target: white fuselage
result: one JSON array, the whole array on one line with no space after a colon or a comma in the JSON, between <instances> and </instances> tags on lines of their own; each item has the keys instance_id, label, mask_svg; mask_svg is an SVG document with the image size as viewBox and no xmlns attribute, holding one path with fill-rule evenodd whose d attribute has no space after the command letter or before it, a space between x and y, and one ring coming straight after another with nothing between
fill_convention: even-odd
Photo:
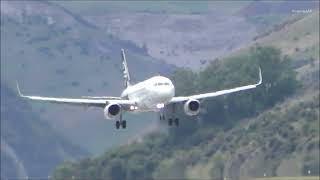
<instances>
[{"instance_id":1,"label":"white fuselage","mask_svg":"<svg viewBox=\"0 0 320 180\"><path fill-rule=\"evenodd\" d=\"M170 79L160 76L156 76L149 79L139 83L132 86L127 87L123 92L121 96L123 98L127 98L136 102L137 106L135 110L133 111L139 112L152 111L156 111L160 109L166 104L174 97L175 93L175 89L173 84Z\"/></svg>"}]
</instances>

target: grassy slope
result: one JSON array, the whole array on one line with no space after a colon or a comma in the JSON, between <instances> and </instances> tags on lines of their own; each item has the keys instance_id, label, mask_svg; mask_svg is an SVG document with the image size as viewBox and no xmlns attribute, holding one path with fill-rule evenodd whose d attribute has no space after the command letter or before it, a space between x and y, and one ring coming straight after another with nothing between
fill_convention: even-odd
<instances>
[{"instance_id":1,"label":"grassy slope","mask_svg":"<svg viewBox=\"0 0 320 180\"><path fill-rule=\"evenodd\" d=\"M319 24L316 22L319 22L319 11L313 13L308 15L304 18L278 32L273 33L273 35L264 38L256 42L265 45L272 45L281 48L285 54L295 56L298 54L305 57L307 56L311 56L316 59L319 59L319 54L317 53L319 50ZM296 51L296 48L298 48L302 51Z\"/></svg>"},{"instance_id":2,"label":"grassy slope","mask_svg":"<svg viewBox=\"0 0 320 180\"><path fill-rule=\"evenodd\" d=\"M226 132L218 134L212 133L214 130L209 128L205 130L206 137L211 137L207 143L204 139L200 146L189 147L188 150L179 150L167 158L163 160L163 163L170 161L176 161L176 156L180 153L195 154L191 152L201 152L202 155L196 155L200 160L194 164L186 166L185 176L190 179L199 178L209 179L211 171L215 163L215 156L220 154L225 163L226 174L232 179L239 176L233 173L231 166L239 163L239 155L243 158L240 168L240 176L246 176L247 171L257 177L262 177L264 173L270 174L270 167L275 165L279 167L283 160L287 159L291 159L297 156L301 159L309 154L305 149L310 144L319 140L319 128L317 128L319 123L319 112L317 102L319 102L319 91L312 93L308 92L301 96L290 99L265 112L261 113L258 117L252 118L237 125L237 126ZM309 112L310 110L315 117L311 118L306 118L304 114ZM303 133L302 127L309 129L305 132L312 132L311 134ZM293 151L289 149L289 144L297 148ZM292 170L299 174L299 170L292 166ZM294 118L290 117L293 111L297 116ZM287 127L296 127L292 130L288 130ZM278 173L289 173L287 172L282 172L280 168ZM286 133L290 134L286 137L282 136ZM297 162L293 162L302 165L303 162ZM302 107L302 104L306 104L306 107ZM276 145L272 144L275 142L279 143ZM187 158L186 162L190 161Z\"/></svg>"},{"instance_id":3,"label":"grassy slope","mask_svg":"<svg viewBox=\"0 0 320 180\"><path fill-rule=\"evenodd\" d=\"M314 13L308 14L303 18L299 20L292 24L290 24L282 28L281 30L274 32L266 37L257 40L250 45L237 50L233 53L228 55L229 56L236 55L240 53L247 53L250 47L256 44L267 45L272 45L281 49L284 54L290 55L294 58L304 57L304 58L308 57L312 57L317 60L319 60L319 11L315 11ZM296 48L299 48L299 51L296 51Z\"/></svg>"},{"instance_id":4,"label":"grassy slope","mask_svg":"<svg viewBox=\"0 0 320 180\"><path fill-rule=\"evenodd\" d=\"M307 14L302 18L297 18L298 20L292 23L290 23L284 26L279 30L273 32L267 36L262 38L258 39L249 45L236 50L225 57L226 58L239 55L240 54L247 54L250 48L256 45L271 45L277 47L281 49L283 54L289 56L292 60L298 74L298 78L306 83L310 85L317 86L317 84L313 83L313 80L319 73L319 11L314 11L313 13ZM294 19L294 16L301 16L301 14L297 15L293 15L293 17L287 19Z\"/></svg>"}]
</instances>

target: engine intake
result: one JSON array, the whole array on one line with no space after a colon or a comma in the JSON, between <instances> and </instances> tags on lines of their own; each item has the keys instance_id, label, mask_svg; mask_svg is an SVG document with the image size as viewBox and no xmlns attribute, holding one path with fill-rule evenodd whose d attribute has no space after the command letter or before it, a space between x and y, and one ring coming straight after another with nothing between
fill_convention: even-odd
<instances>
[{"instance_id":1,"label":"engine intake","mask_svg":"<svg viewBox=\"0 0 320 180\"><path fill-rule=\"evenodd\" d=\"M110 104L106 106L104 110L104 114L107 119L113 119L118 115L120 114L121 110L121 106L118 104Z\"/></svg>"},{"instance_id":2,"label":"engine intake","mask_svg":"<svg viewBox=\"0 0 320 180\"><path fill-rule=\"evenodd\" d=\"M184 105L184 110L187 115L192 116L197 115L200 111L200 102L198 100L194 99L189 99Z\"/></svg>"}]
</instances>

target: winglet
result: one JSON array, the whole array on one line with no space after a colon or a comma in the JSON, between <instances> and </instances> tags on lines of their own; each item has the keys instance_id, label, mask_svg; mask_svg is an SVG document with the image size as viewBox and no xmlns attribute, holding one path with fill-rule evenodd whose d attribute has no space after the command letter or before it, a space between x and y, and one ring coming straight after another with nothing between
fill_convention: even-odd
<instances>
[{"instance_id":1,"label":"winglet","mask_svg":"<svg viewBox=\"0 0 320 180\"><path fill-rule=\"evenodd\" d=\"M19 85L17 80L16 82L17 90L20 97L23 97L23 95L20 90Z\"/></svg>"},{"instance_id":2,"label":"winglet","mask_svg":"<svg viewBox=\"0 0 320 180\"><path fill-rule=\"evenodd\" d=\"M259 82L255 85L259 85L262 84L262 77L261 68L259 66Z\"/></svg>"}]
</instances>

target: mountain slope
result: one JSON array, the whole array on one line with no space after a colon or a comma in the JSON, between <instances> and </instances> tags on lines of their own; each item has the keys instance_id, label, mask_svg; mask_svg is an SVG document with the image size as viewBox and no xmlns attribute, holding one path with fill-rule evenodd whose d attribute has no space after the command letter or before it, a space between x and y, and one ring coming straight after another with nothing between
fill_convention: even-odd
<instances>
[{"instance_id":1,"label":"mountain slope","mask_svg":"<svg viewBox=\"0 0 320 180\"><path fill-rule=\"evenodd\" d=\"M277 28L270 32L270 34L264 37L258 38L253 42L247 46L241 48L236 50L223 58L229 59L235 56L248 54L251 48L260 45L271 45L278 48L282 51L284 56L289 56L293 61L293 68L295 68L298 73L298 78L304 83L306 87L311 86L316 89L320 85L316 83L319 75L319 11L315 10L311 13L295 16L287 22L280 25Z\"/></svg>"},{"instance_id":2,"label":"mountain slope","mask_svg":"<svg viewBox=\"0 0 320 180\"><path fill-rule=\"evenodd\" d=\"M23 178L27 177L34 178L46 178L57 164L61 163L65 160L79 158L88 155L85 151L69 142L63 137L53 130L48 123L40 119L32 110L31 106L27 103L19 99L6 85L1 83L1 179L12 178Z\"/></svg>"},{"instance_id":3,"label":"mountain slope","mask_svg":"<svg viewBox=\"0 0 320 180\"><path fill-rule=\"evenodd\" d=\"M234 55L243 54L248 53L249 49L253 46L257 44L264 45L271 45L281 49L284 55L289 55L295 60L299 60L303 59L312 58L315 60L319 60L319 27L317 22L319 22L319 10L314 10L313 12L301 15L293 15L291 19L287 23L285 22L279 25L272 31L270 31L269 35L264 37L258 38L250 44L241 48L234 50L234 52L227 55L226 57Z\"/></svg>"},{"instance_id":4,"label":"mountain slope","mask_svg":"<svg viewBox=\"0 0 320 180\"><path fill-rule=\"evenodd\" d=\"M68 1L53 1L58 4L75 12L81 14L83 18L96 26L104 29L117 38L125 40L130 40L138 46L144 48L151 56L171 64L174 64L180 67L188 67L197 70L206 66L211 61L219 57L227 54L231 51L247 44L253 39L279 23L281 23L294 14L296 10L300 10L305 9L314 11L319 9L319 2L315 1L294 1L281 0L277 1L205 1L195 2L183 1L179 2L163 1L158 2L154 1L132 1L92 1L88 2Z\"/></svg>"}]
</instances>

